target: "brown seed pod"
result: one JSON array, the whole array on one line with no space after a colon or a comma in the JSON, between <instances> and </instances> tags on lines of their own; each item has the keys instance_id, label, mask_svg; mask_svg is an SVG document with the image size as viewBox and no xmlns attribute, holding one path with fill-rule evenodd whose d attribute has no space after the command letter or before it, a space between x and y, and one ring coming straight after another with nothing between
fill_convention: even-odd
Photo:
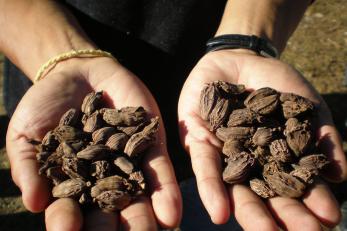
<instances>
[{"instance_id":1,"label":"brown seed pod","mask_svg":"<svg viewBox=\"0 0 347 231\"><path fill-rule=\"evenodd\" d=\"M111 176L98 180L97 181L93 187L91 189L91 196L94 198L104 191L113 190L123 191L130 190L131 188L131 186L126 179L116 175L112 176Z\"/></svg>"},{"instance_id":2,"label":"brown seed pod","mask_svg":"<svg viewBox=\"0 0 347 231\"><path fill-rule=\"evenodd\" d=\"M84 99L81 107L81 111L83 112L88 116L89 116L100 107L102 102L102 98L103 92L101 91L99 92L92 92L87 95Z\"/></svg>"},{"instance_id":3,"label":"brown seed pod","mask_svg":"<svg viewBox=\"0 0 347 231\"><path fill-rule=\"evenodd\" d=\"M51 179L54 185L57 185L68 179L69 179L68 175L67 175L63 172L61 167L59 166L54 166L56 167L51 167L46 170L46 174L47 178Z\"/></svg>"},{"instance_id":4,"label":"brown seed pod","mask_svg":"<svg viewBox=\"0 0 347 231\"><path fill-rule=\"evenodd\" d=\"M216 130L216 136L221 140L225 142L226 141L230 139L239 140L245 140L251 138L254 133L254 128L252 127L221 127Z\"/></svg>"},{"instance_id":5,"label":"brown seed pod","mask_svg":"<svg viewBox=\"0 0 347 231\"><path fill-rule=\"evenodd\" d=\"M157 117L153 119L152 119L150 124L145 127L144 130L131 136L126 145L124 149L124 153L125 153L130 157L134 157L142 153L148 148L154 144L156 139L156 134L159 128L159 118Z\"/></svg>"},{"instance_id":6,"label":"brown seed pod","mask_svg":"<svg viewBox=\"0 0 347 231\"><path fill-rule=\"evenodd\" d=\"M231 107L230 106L230 101L227 99L219 98L218 97L217 102L211 113L209 117L210 127L210 131L214 131L218 128L224 124L229 116Z\"/></svg>"},{"instance_id":7,"label":"brown seed pod","mask_svg":"<svg viewBox=\"0 0 347 231\"><path fill-rule=\"evenodd\" d=\"M123 209L130 204L131 200L131 197L127 192L115 190L109 190L103 192L96 197L95 198L99 206L103 211L108 212L112 212L117 210L121 210Z\"/></svg>"},{"instance_id":8,"label":"brown seed pod","mask_svg":"<svg viewBox=\"0 0 347 231\"><path fill-rule=\"evenodd\" d=\"M265 146L269 145L269 143L273 140L274 136L272 129L268 128L261 127L257 129L257 130L254 134L252 138L252 141L255 145L260 146Z\"/></svg>"},{"instance_id":9,"label":"brown seed pod","mask_svg":"<svg viewBox=\"0 0 347 231\"><path fill-rule=\"evenodd\" d=\"M276 193L269 187L265 181L255 178L251 180L250 181L250 188L258 195L263 198L271 198L276 196Z\"/></svg>"},{"instance_id":10,"label":"brown seed pod","mask_svg":"<svg viewBox=\"0 0 347 231\"><path fill-rule=\"evenodd\" d=\"M97 111L96 110L93 114L88 117L84 125L83 130L85 132L92 133L100 128L102 128L101 127L103 123L100 113Z\"/></svg>"},{"instance_id":11,"label":"brown seed pod","mask_svg":"<svg viewBox=\"0 0 347 231\"><path fill-rule=\"evenodd\" d=\"M131 174L134 170L135 169L133 163L129 160L126 158L122 156L117 157L114 161L114 164L122 171L127 174Z\"/></svg>"},{"instance_id":12,"label":"brown seed pod","mask_svg":"<svg viewBox=\"0 0 347 231\"><path fill-rule=\"evenodd\" d=\"M300 122L295 118L291 118L287 120L285 129L284 134L286 136L286 140L290 148L294 153L297 157L304 155L309 149L313 143L312 144L312 139L313 139L311 130L310 125L308 121Z\"/></svg>"},{"instance_id":13,"label":"brown seed pod","mask_svg":"<svg viewBox=\"0 0 347 231\"><path fill-rule=\"evenodd\" d=\"M64 113L60 120L59 125L60 126L66 125L70 126L77 127L79 122L80 116L80 112L75 109L76 108L72 108L70 109Z\"/></svg>"},{"instance_id":14,"label":"brown seed pod","mask_svg":"<svg viewBox=\"0 0 347 231\"><path fill-rule=\"evenodd\" d=\"M92 145L87 147L81 151L77 153L77 158L88 160L92 160L93 161L105 159L111 156L111 152L110 148L106 146L101 144L96 144L98 145Z\"/></svg>"},{"instance_id":15,"label":"brown seed pod","mask_svg":"<svg viewBox=\"0 0 347 231\"><path fill-rule=\"evenodd\" d=\"M122 132L126 134L126 135L130 137L131 136L136 133L141 131L146 125L146 122L143 122L138 125L134 126L131 126L127 127L129 126L124 127L120 126L117 126L117 130Z\"/></svg>"},{"instance_id":16,"label":"brown seed pod","mask_svg":"<svg viewBox=\"0 0 347 231\"><path fill-rule=\"evenodd\" d=\"M258 163L262 166L266 164L269 160L270 152L268 147L257 146L257 148L252 151L253 156L255 157Z\"/></svg>"},{"instance_id":17,"label":"brown seed pod","mask_svg":"<svg viewBox=\"0 0 347 231\"><path fill-rule=\"evenodd\" d=\"M85 135L84 132L83 132L76 128L70 126L64 125L62 126L58 126L54 131L55 134L59 142L73 142L80 139L84 138Z\"/></svg>"},{"instance_id":18,"label":"brown seed pod","mask_svg":"<svg viewBox=\"0 0 347 231\"><path fill-rule=\"evenodd\" d=\"M240 108L242 109L237 109L233 110L229 117L229 119L227 125L229 127L241 126L252 125L263 120L263 117L259 115L247 108Z\"/></svg>"},{"instance_id":19,"label":"brown seed pod","mask_svg":"<svg viewBox=\"0 0 347 231\"><path fill-rule=\"evenodd\" d=\"M81 160L77 159L79 158L72 157L74 158L69 158L63 157L62 169L66 175L73 179L74 178L79 178L83 180L86 180L88 177L88 173L86 164Z\"/></svg>"},{"instance_id":20,"label":"brown seed pod","mask_svg":"<svg viewBox=\"0 0 347 231\"><path fill-rule=\"evenodd\" d=\"M223 154L229 157L234 157L238 155L239 154L244 151L244 147L242 142L239 140L229 139L231 140L228 140L224 143L222 151Z\"/></svg>"},{"instance_id":21,"label":"brown seed pod","mask_svg":"<svg viewBox=\"0 0 347 231\"><path fill-rule=\"evenodd\" d=\"M92 141L93 139L94 144L105 144L107 140L108 140L110 136L116 133L116 129L112 127L103 127L93 132L92 137Z\"/></svg>"},{"instance_id":22,"label":"brown seed pod","mask_svg":"<svg viewBox=\"0 0 347 231\"><path fill-rule=\"evenodd\" d=\"M265 87L266 88L261 88L249 94L249 96L245 99L244 103L247 108L262 115L266 115L270 114L276 110L279 103L279 97L277 91L271 88Z\"/></svg>"},{"instance_id":23,"label":"brown seed pod","mask_svg":"<svg viewBox=\"0 0 347 231\"><path fill-rule=\"evenodd\" d=\"M106 143L106 147L107 146L114 151L123 151L127 142L128 142L129 138L126 134L122 133L116 133L114 134L108 138L108 139Z\"/></svg>"},{"instance_id":24,"label":"brown seed pod","mask_svg":"<svg viewBox=\"0 0 347 231\"><path fill-rule=\"evenodd\" d=\"M217 99L221 97L218 89L215 85L211 84L206 84L202 90L200 97L200 114L203 120L209 121L210 115L217 102Z\"/></svg>"},{"instance_id":25,"label":"brown seed pod","mask_svg":"<svg viewBox=\"0 0 347 231\"><path fill-rule=\"evenodd\" d=\"M282 102L282 108L284 117L288 119L289 118L295 117L302 114L313 111L314 107L313 103L307 99L301 96L291 93L282 93L280 97L280 101Z\"/></svg>"},{"instance_id":26,"label":"brown seed pod","mask_svg":"<svg viewBox=\"0 0 347 231\"><path fill-rule=\"evenodd\" d=\"M105 122L113 126L134 126L138 125L142 123L146 120L146 113L143 107L127 107L119 110L115 109L105 109L103 113L103 118Z\"/></svg>"},{"instance_id":27,"label":"brown seed pod","mask_svg":"<svg viewBox=\"0 0 347 231\"><path fill-rule=\"evenodd\" d=\"M59 145L59 141L57 136L54 131L50 131L48 132L47 132L42 141L41 145L42 145L41 149L43 150L41 151L55 151L55 150L58 146Z\"/></svg>"},{"instance_id":28,"label":"brown seed pod","mask_svg":"<svg viewBox=\"0 0 347 231\"><path fill-rule=\"evenodd\" d=\"M270 152L276 161L285 162L290 162L291 160L291 155L289 149L285 140L283 139L278 139L273 141L272 141L269 147L270 151Z\"/></svg>"},{"instance_id":29,"label":"brown seed pod","mask_svg":"<svg viewBox=\"0 0 347 231\"><path fill-rule=\"evenodd\" d=\"M291 175L300 179L304 182L308 184L312 184L313 182L313 177L316 175L318 175L318 170L314 169L310 169L303 167L297 166L294 170L290 172L290 176Z\"/></svg>"},{"instance_id":30,"label":"brown seed pod","mask_svg":"<svg viewBox=\"0 0 347 231\"><path fill-rule=\"evenodd\" d=\"M78 198L84 191L87 187L87 183L80 179L69 179L53 187L52 191L53 197L60 198L70 197L73 198Z\"/></svg>"},{"instance_id":31,"label":"brown seed pod","mask_svg":"<svg viewBox=\"0 0 347 231\"><path fill-rule=\"evenodd\" d=\"M230 184L239 183L245 180L254 163L254 159L251 156L251 155L245 152L241 152L237 157L233 158L229 158L227 161L227 165L223 172L223 180L228 183Z\"/></svg>"},{"instance_id":32,"label":"brown seed pod","mask_svg":"<svg viewBox=\"0 0 347 231\"><path fill-rule=\"evenodd\" d=\"M111 175L111 166L108 161L104 160L99 160L101 161L96 161L92 163L90 167L91 171L90 170L90 175L96 178L97 179L102 179L107 177Z\"/></svg>"},{"instance_id":33,"label":"brown seed pod","mask_svg":"<svg viewBox=\"0 0 347 231\"><path fill-rule=\"evenodd\" d=\"M138 170L139 171L135 171L131 173L130 172L129 179L130 180L136 181L139 186L141 190L138 190L141 194L143 189L144 191L145 189L145 181L142 171Z\"/></svg>"},{"instance_id":34,"label":"brown seed pod","mask_svg":"<svg viewBox=\"0 0 347 231\"><path fill-rule=\"evenodd\" d=\"M305 184L300 181L300 180L289 174L284 172L276 172L274 173L266 176L265 180L272 190L276 192L279 195L283 197L297 198L302 196L304 192L306 187Z\"/></svg>"},{"instance_id":35,"label":"brown seed pod","mask_svg":"<svg viewBox=\"0 0 347 231\"><path fill-rule=\"evenodd\" d=\"M320 170L327 166L330 163L327 158L324 154L313 154L306 156L302 157L299 161L299 165L302 167L304 167L310 170Z\"/></svg>"}]
</instances>

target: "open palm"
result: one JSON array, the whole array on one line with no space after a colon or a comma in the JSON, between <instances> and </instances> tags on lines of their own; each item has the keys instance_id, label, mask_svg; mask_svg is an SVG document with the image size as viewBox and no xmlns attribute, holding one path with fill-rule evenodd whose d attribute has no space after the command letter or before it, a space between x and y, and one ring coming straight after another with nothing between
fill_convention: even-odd
<instances>
[{"instance_id":1,"label":"open palm","mask_svg":"<svg viewBox=\"0 0 347 231\"><path fill-rule=\"evenodd\" d=\"M106 100L110 107L143 106L151 116L160 115L157 104L148 90L135 76L113 60L108 58L99 58L95 59L75 59L59 65L39 83L31 87L20 102L10 122L7 135L7 149L10 160L13 179L21 189L25 206L31 211L36 212L46 209L46 225L48 230L80 230L83 224L85 230L116 230L120 223L127 229L155 230L157 225L156 220L162 225L169 227L176 226L180 220L181 208L181 201L179 191L171 164L167 153L164 128L161 120L157 145L150 150L144 161L144 173L149 184L151 198L140 198L123 210L119 214L106 214L99 211L92 211L84 215L84 221L76 203L70 199L58 199L49 205L49 189L45 178L38 175L38 167L35 157L35 151L32 145L28 143L29 139L41 140L46 132L57 125L62 114L71 107L79 108L85 95L91 91L104 91Z\"/></svg>"},{"instance_id":2,"label":"open palm","mask_svg":"<svg viewBox=\"0 0 347 231\"><path fill-rule=\"evenodd\" d=\"M196 176L200 196L213 222L217 224L224 223L230 216L231 210L240 224L246 230L277 230L277 224L288 230L298 230L298 227L305 227L305 230L320 230L320 222L329 226L335 226L340 218L338 206L327 186L323 183L318 183L303 197L302 201L288 198L277 197L264 201L244 185L234 185L225 187L222 181L220 152L222 143L208 130L206 122L201 119L199 111L199 99L200 93L205 84L217 80L222 80L237 84L244 84L248 90L254 90L263 87L271 87L279 91L296 93L312 100L317 105L319 125L317 132L317 139L322 152L327 154L332 164L326 174L326 178L335 181L340 181L346 179L346 162L338 133L333 124L328 107L319 95L313 88L299 73L289 66L278 60L260 57L252 54L238 52L230 50L224 50L209 53L203 57L195 67L186 81L181 93L178 108L181 140L186 149L190 153L193 170Z\"/></svg>"}]
</instances>

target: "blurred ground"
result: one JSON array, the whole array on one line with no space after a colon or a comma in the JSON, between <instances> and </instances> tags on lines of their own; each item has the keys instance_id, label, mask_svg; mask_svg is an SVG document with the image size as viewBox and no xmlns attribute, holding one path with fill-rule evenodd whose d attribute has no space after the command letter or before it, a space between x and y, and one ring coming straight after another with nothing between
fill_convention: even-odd
<instances>
[{"instance_id":1,"label":"blurred ground","mask_svg":"<svg viewBox=\"0 0 347 231\"><path fill-rule=\"evenodd\" d=\"M347 66L347 0L332 0L328 1L318 0L306 13L300 25L288 43L287 48L282 56L282 60L286 61L303 73L322 95L330 107L332 111L335 122L341 134L344 141L344 150L347 151L347 73L345 73ZM2 106L3 101L2 92L2 76L0 75L0 230L5 231L9 230L13 231L24 230L44 230L42 214L32 214L26 211L21 202L20 193L19 189L14 185L11 179L9 167L5 154L5 135L8 122L4 109ZM335 186L333 188L339 200L344 202L347 198L347 186ZM3 58L0 54L0 74L2 71ZM336 231L341 229L335 228Z\"/></svg>"}]
</instances>

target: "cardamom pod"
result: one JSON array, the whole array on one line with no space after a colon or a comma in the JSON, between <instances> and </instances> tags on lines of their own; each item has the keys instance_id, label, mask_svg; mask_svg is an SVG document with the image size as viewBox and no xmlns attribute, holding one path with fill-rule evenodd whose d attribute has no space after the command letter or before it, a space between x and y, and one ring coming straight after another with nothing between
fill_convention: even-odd
<instances>
[{"instance_id":1,"label":"cardamom pod","mask_svg":"<svg viewBox=\"0 0 347 231\"><path fill-rule=\"evenodd\" d=\"M294 153L297 157L301 156L307 152L311 147L313 145L312 140L313 139L311 130L309 122L307 120L301 123L295 118L291 118L287 120L285 129L284 134L286 136L286 140L290 148Z\"/></svg>"},{"instance_id":2,"label":"cardamom pod","mask_svg":"<svg viewBox=\"0 0 347 231\"><path fill-rule=\"evenodd\" d=\"M131 174L134 170L134 166L132 162L127 159L126 157L120 156L118 157L114 160L114 164L123 172L127 174Z\"/></svg>"},{"instance_id":3,"label":"cardamom pod","mask_svg":"<svg viewBox=\"0 0 347 231\"><path fill-rule=\"evenodd\" d=\"M102 98L103 92L101 91L99 92L92 92L90 93L85 97L81 106L81 111L85 113L88 117L89 116L100 107L102 102Z\"/></svg>"},{"instance_id":4,"label":"cardamom pod","mask_svg":"<svg viewBox=\"0 0 347 231\"><path fill-rule=\"evenodd\" d=\"M52 191L53 197L60 198L70 197L73 198L79 197L86 189L87 187L87 183L80 179L69 179L53 187Z\"/></svg>"},{"instance_id":5,"label":"cardamom pod","mask_svg":"<svg viewBox=\"0 0 347 231\"><path fill-rule=\"evenodd\" d=\"M233 157L238 155L242 152L244 151L244 147L242 142L239 140L229 139L224 143L222 151L223 154L229 157Z\"/></svg>"},{"instance_id":6,"label":"cardamom pod","mask_svg":"<svg viewBox=\"0 0 347 231\"><path fill-rule=\"evenodd\" d=\"M269 143L273 140L274 136L274 135L271 128L267 128L261 127L257 129L257 130L254 134L252 138L252 141L255 145L260 146L265 146L269 145Z\"/></svg>"},{"instance_id":7,"label":"cardamom pod","mask_svg":"<svg viewBox=\"0 0 347 231\"><path fill-rule=\"evenodd\" d=\"M265 180L272 190L282 197L296 198L301 197L304 193L306 187L305 184L298 179L291 175L287 173L283 172L274 172L273 174L269 175L266 176Z\"/></svg>"},{"instance_id":8,"label":"cardamom pod","mask_svg":"<svg viewBox=\"0 0 347 231\"><path fill-rule=\"evenodd\" d=\"M96 161L97 160L101 160L110 157L111 153L111 152L110 148L106 146L101 144L96 144L98 145L94 145L88 146L84 149L81 151L77 153L77 158L88 160Z\"/></svg>"},{"instance_id":9,"label":"cardamom pod","mask_svg":"<svg viewBox=\"0 0 347 231\"><path fill-rule=\"evenodd\" d=\"M265 87L266 88L261 88L255 91L251 92L245 100L244 103L247 108L262 115L266 115L270 114L276 110L278 105L279 105L279 97L277 91L271 88Z\"/></svg>"},{"instance_id":10,"label":"cardamom pod","mask_svg":"<svg viewBox=\"0 0 347 231\"><path fill-rule=\"evenodd\" d=\"M250 188L258 195L263 198L271 198L276 196L276 194L268 185L265 181L255 178L251 180L250 181Z\"/></svg>"},{"instance_id":11,"label":"cardamom pod","mask_svg":"<svg viewBox=\"0 0 347 231\"><path fill-rule=\"evenodd\" d=\"M223 180L228 183L230 184L239 183L245 180L252 167L254 163L254 160L249 153L245 152L242 152L236 157L229 158L227 161L227 165L224 170L223 173Z\"/></svg>"},{"instance_id":12,"label":"cardamom pod","mask_svg":"<svg viewBox=\"0 0 347 231\"><path fill-rule=\"evenodd\" d=\"M216 130L216 136L221 140L225 142L226 141L230 139L237 140L245 140L251 138L254 133L254 128L252 127L221 127Z\"/></svg>"},{"instance_id":13,"label":"cardamom pod","mask_svg":"<svg viewBox=\"0 0 347 231\"><path fill-rule=\"evenodd\" d=\"M291 93L282 93L280 97L280 101L282 102L282 108L284 117L288 119L289 118L295 117L303 114L308 112L312 112L314 108L314 107L313 103L309 100L301 96Z\"/></svg>"},{"instance_id":14,"label":"cardamom pod","mask_svg":"<svg viewBox=\"0 0 347 231\"><path fill-rule=\"evenodd\" d=\"M94 198L104 191L112 190L116 190L120 191L129 190L131 189L131 186L126 179L122 177L117 175L113 175L102 179L97 180L95 184L91 189L91 196Z\"/></svg>"},{"instance_id":15,"label":"cardamom pod","mask_svg":"<svg viewBox=\"0 0 347 231\"><path fill-rule=\"evenodd\" d=\"M83 130L85 132L92 133L101 127L103 123L100 113L97 111L96 111L88 117L84 125Z\"/></svg>"},{"instance_id":16,"label":"cardamom pod","mask_svg":"<svg viewBox=\"0 0 347 231\"><path fill-rule=\"evenodd\" d=\"M229 117L229 119L227 125L229 127L241 126L252 125L258 122L261 122L263 117L254 112L247 108L240 108L242 109L237 109L233 110Z\"/></svg>"},{"instance_id":17,"label":"cardamom pod","mask_svg":"<svg viewBox=\"0 0 347 231\"><path fill-rule=\"evenodd\" d=\"M90 167L91 171L90 170L90 175L96 178L97 179L102 179L107 177L111 175L111 166L108 161L104 160L99 160L101 161L96 161L92 163Z\"/></svg>"},{"instance_id":18,"label":"cardamom pod","mask_svg":"<svg viewBox=\"0 0 347 231\"><path fill-rule=\"evenodd\" d=\"M276 161L285 162L289 162L292 160L290 152L286 142L284 139L279 139L272 141L269 147L270 151L270 152Z\"/></svg>"},{"instance_id":19,"label":"cardamom pod","mask_svg":"<svg viewBox=\"0 0 347 231\"><path fill-rule=\"evenodd\" d=\"M105 145L107 146L114 151L123 151L127 142L128 142L129 138L126 134L122 133L116 133L109 137Z\"/></svg>"},{"instance_id":20,"label":"cardamom pod","mask_svg":"<svg viewBox=\"0 0 347 231\"><path fill-rule=\"evenodd\" d=\"M72 108L70 109L64 113L60 120L59 125L60 126L66 125L70 126L77 127L79 122L80 116L80 112L75 109L76 108Z\"/></svg>"},{"instance_id":21,"label":"cardamom pod","mask_svg":"<svg viewBox=\"0 0 347 231\"><path fill-rule=\"evenodd\" d=\"M103 211L108 212L113 212L117 210L121 210L123 209L130 204L131 200L131 197L127 192L115 190L107 190L109 191L105 191L98 195L95 199L98 203L99 206Z\"/></svg>"},{"instance_id":22,"label":"cardamom pod","mask_svg":"<svg viewBox=\"0 0 347 231\"><path fill-rule=\"evenodd\" d=\"M108 140L110 136L116 133L116 129L112 127L104 127L97 130L92 133L92 139L95 145L96 144L105 144L107 140Z\"/></svg>"},{"instance_id":23,"label":"cardamom pod","mask_svg":"<svg viewBox=\"0 0 347 231\"><path fill-rule=\"evenodd\" d=\"M115 109L105 109L103 114L103 118L105 122L113 126L133 126L138 125L146 120L146 113L143 107L126 107L119 110Z\"/></svg>"}]
</instances>

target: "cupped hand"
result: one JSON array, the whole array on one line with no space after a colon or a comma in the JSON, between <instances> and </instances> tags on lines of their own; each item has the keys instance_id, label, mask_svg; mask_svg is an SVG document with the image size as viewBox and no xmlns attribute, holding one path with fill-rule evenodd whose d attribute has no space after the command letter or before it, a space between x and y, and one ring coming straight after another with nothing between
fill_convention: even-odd
<instances>
[{"instance_id":1,"label":"cupped hand","mask_svg":"<svg viewBox=\"0 0 347 231\"><path fill-rule=\"evenodd\" d=\"M9 124L7 135L7 150L11 165L12 176L16 184L20 187L24 204L29 211L38 212L45 209L46 225L48 230L78 230L82 228L88 230L116 230L120 223L126 229L156 230L157 222L164 227L174 227L179 224L181 213L181 199L179 190L167 152L164 128L161 120L157 143L149 152L144 159L143 170L150 189L150 198L143 197L136 200L118 214L106 214L96 210L83 215L79 209L77 203L70 199L59 199L50 204L50 191L46 179L38 174L38 166L35 156L35 148L27 142L32 139L41 140L47 131L55 127L63 113L72 107L79 108L85 95L93 90L98 91L103 90L108 106L118 108L126 106L143 106L151 116L160 116L160 112L154 98L140 80L114 60L107 58L83 58L79 59L72 59L59 64L43 79L29 89L20 102Z\"/></svg>"},{"instance_id":2,"label":"cupped hand","mask_svg":"<svg viewBox=\"0 0 347 231\"><path fill-rule=\"evenodd\" d=\"M244 84L248 90L254 90L263 87L271 87L283 92L292 92L308 98L314 102L318 109L318 127L316 136L321 151L327 155L331 163L326 175L327 179L334 181L343 181L346 177L346 160L338 133L332 121L331 115L325 102L308 82L298 72L288 65L278 60L257 56L245 50L222 50L209 53L202 58L191 72L182 89L178 107L179 121L181 140L186 149L190 153L193 170L196 175L199 193L205 207L214 223L218 224L226 222L232 211L241 226L246 230L277 230L279 225L288 230L320 230L320 223L330 226L334 226L339 222L340 214L337 202L327 186L323 182L315 184L305 195L301 201L289 198L277 197L264 201L244 185L224 185L221 175L221 159L220 155L221 143L208 129L206 122L201 119L199 111L199 101L200 93L205 83L221 80L237 84Z\"/></svg>"}]
</instances>

